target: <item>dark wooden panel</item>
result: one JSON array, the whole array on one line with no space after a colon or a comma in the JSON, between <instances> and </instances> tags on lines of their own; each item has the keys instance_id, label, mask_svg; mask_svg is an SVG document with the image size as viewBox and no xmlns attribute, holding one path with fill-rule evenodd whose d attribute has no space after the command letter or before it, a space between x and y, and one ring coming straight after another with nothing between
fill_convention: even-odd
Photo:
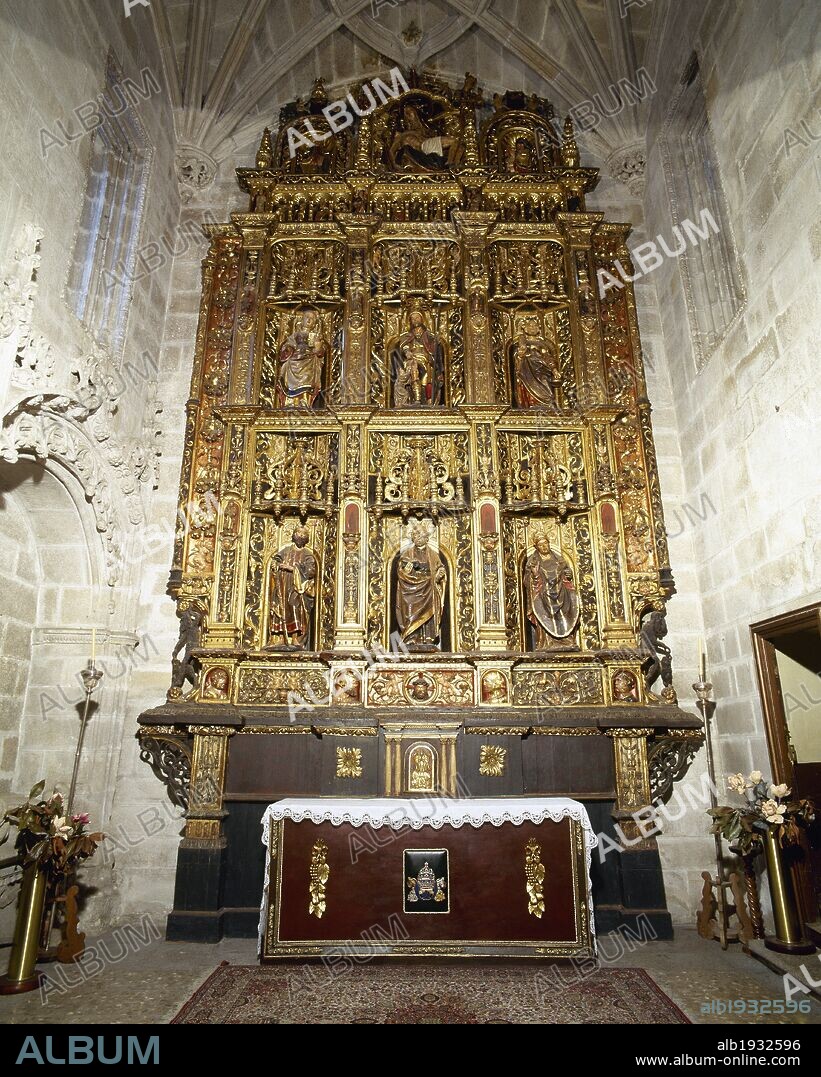
<instances>
[{"instance_id":1,"label":"dark wooden panel","mask_svg":"<svg viewBox=\"0 0 821 1077\"><path fill-rule=\"evenodd\" d=\"M475 797L516 796L522 795L524 790L522 764L522 741L520 736L488 736L471 734L459 737L457 741L457 767L459 778L459 795ZM481 748L486 745L498 746L506 750L504 773L500 776L484 775L480 773Z\"/></svg>"},{"instance_id":2,"label":"dark wooden panel","mask_svg":"<svg viewBox=\"0 0 821 1077\"><path fill-rule=\"evenodd\" d=\"M375 736L357 736L339 737L323 735L322 742L322 771L321 778L323 795L346 797L374 796L378 795L380 787L379 765L380 761L380 739ZM361 754L361 763L362 775L358 778L345 778L337 776L337 748L358 750Z\"/></svg>"},{"instance_id":3,"label":"dark wooden panel","mask_svg":"<svg viewBox=\"0 0 821 1077\"><path fill-rule=\"evenodd\" d=\"M615 780L612 741L608 736L577 736L531 735L523 752L524 787L527 794L549 796L568 796L584 799L586 795L615 796Z\"/></svg>"},{"instance_id":4,"label":"dark wooden panel","mask_svg":"<svg viewBox=\"0 0 821 1077\"><path fill-rule=\"evenodd\" d=\"M257 795L273 799L291 795L310 796L320 795L322 791L322 739L311 734L274 735L238 734L230 739L226 786L226 798L236 795Z\"/></svg>"},{"instance_id":5,"label":"dark wooden panel","mask_svg":"<svg viewBox=\"0 0 821 1077\"><path fill-rule=\"evenodd\" d=\"M268 802L228 802L224 805L227 812L225 823L225 832L227 840L227 858L222 905L235 908L258 907L264 882L264 866L266 850L261 841L262 834L261 821Z\"/></svg>"}]
</instances>

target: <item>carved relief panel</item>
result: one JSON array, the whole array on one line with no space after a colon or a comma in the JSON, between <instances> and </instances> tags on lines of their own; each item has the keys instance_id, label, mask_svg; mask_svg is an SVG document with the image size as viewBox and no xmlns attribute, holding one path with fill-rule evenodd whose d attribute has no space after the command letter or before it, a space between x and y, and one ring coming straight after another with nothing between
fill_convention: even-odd
<instances>
[{"instance_id":1,"label":"carved relief panel","mask_svg":"<svg viewBox=\"0 0 821 1077\"><path fill-rule=\"evenodd\" d=\"M263 347L259 376L259 403L265 408L305 409L320 410L339 398L341 380L343 312L341 307L325 307L311 303L292 307L269 304L266 309Z\"/></svg>"},{"instance_id":2,"label":"carved relief panel","mask_svg":"<svg viewBox=\"0 0 821 1077\"><path fill-rule=\"evenodd\" d=\"M493 344L494 374L497 399L511 402L514 407L524 409L534 408L557 414L574 407L576 399L576 382L568 307L542 307L531 303L511 307L495 303L490 309L491 336Z\"/></svg>"},{"instance_id":3,"label":"carved relief panel","mask_svg":"<svg viewBox=\"0 0 821 1077\"><path fill-rule=\"evenodd\" d=\"M461 306L430 302L420 299L409 299L402 302L386 302L373 308L371 314L371 357L369 377L371 403L396 409L431 408L455 405L465 400L464 343Z\"/></svg>"}]
</instances>

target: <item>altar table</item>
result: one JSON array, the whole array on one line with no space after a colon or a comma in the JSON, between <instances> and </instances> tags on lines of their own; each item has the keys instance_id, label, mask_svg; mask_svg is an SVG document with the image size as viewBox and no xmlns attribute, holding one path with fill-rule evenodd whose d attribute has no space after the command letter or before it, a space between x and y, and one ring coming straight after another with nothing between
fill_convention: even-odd
<instances>
[{"instance_id":1,"label":"altar table","mask_svg":"<svg viewBox=\"0 0 821 1077\"><path fill-rule=\"evenodd\" d=\"M583 805L567 798L430 799L386 799L288 798L268 806L262 819L262 840L268 849L258 949L263 962L281 958L350 956L354 961L374 957L437 956L460 957L485 956L560 958L593 955L595 945L589 862L597 840Z\"/></svg>"}]
</instances>

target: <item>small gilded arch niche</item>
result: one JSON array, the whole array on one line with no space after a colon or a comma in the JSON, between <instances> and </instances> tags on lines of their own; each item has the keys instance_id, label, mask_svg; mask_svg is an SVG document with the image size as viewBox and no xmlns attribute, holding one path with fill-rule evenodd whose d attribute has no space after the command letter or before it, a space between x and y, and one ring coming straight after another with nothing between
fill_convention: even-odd
<instances>
[{"instance_id":1,"label":"small gilded arch niche","mask_svg":"<svg viewBox=\"0 0 821 1077\"><path fill-rule=\"evenodd\" d=\"M438 772L438 759L436 751L430 744L423 742L414 742L405 750L404 765L405 785L406 791L412 793L435 792L437 788Z\"/></svg>"}]
</instances>

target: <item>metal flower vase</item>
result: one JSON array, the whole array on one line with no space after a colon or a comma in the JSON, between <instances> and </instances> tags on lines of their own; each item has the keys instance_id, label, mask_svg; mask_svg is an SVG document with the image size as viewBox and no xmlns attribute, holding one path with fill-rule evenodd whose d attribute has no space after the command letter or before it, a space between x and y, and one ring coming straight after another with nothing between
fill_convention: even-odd
<instances>
[{"instance_id":1,"label":"metal flower vase","mask_svg":"<svg viewBox=\"0 0 821 1077\"><path fill-rule=\"evenodd\" d=\"M815 946L804 937L794 895L790 870L784 861L780 837L780 827L769 825L764 836L764 847L775 926L775 936L766 936L764 945L770 950L782 953L803 954L815 953Z\"/></svg>"},{"instance_id":2,"label":"metal flower vase","mask_svg":"<svg viewBox=\"0 0 821 1077\"><path fill-rule=\"evenodd\" d=\"M35 863L28 865L23 872L14 936L7 974L0 978L0 995L22 993L39 988L41 976L36 970L48 879L48 873Z\"/></svg>"}]
</instances>

